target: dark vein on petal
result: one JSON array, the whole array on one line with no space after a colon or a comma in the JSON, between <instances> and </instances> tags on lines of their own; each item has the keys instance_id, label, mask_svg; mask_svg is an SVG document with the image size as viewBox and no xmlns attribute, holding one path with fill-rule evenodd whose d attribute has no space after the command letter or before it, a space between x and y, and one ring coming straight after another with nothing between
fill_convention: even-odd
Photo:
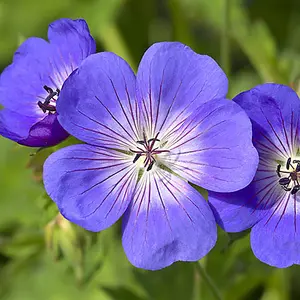
<instances>
[{"instance_id":1,"label":"dark vein on petal","mask_svg":"<svg viewBox=\"0 0 300 300\"><path fill-rule=\"evenodd\" d=\"M125 111L125 110L122 104L120 99L113 82L109 76L107 74L107 76L110 81L113 88L114 92L116 96L121 109L131 129L137 140L138 138L138 137L132 126L131 122L130 122L126 112Z\"/></svg>"},{"instance_id":2,"label":"dark vein on petal","mask_svg":"<svg viewBox=\"0 0 300 300\"><path fill-rule=\"evenodd\" d=\"M126 184L126 189L124 193L121 205L120 204L118 214L120 211L122 206L123 206L126 199L128 195L127 194L128 190L131 185L132 181L132 177L133 178L135 173L133 172L132 171L130 175L128 171L128 177L123 184L120 189L116 198L111 207L107 213L105 217L105 220L111 212L115 206L115 205L118 201L120 197L125 186ZM130 182L129 183L129 184L126 183Z\"/></svg>"},{"instance_id":3,"label":"dark vein on petal","mask_svg":"<svg viewBox=\"0 0 300 300\"><path fill-rule=\"evenodd\" d=\"M216 148L218 147L212 147L210 148L204 148L196 150L187 151L178 153L169 153L168 156L175 156L173 155L177 156L180 155L196 153L201 152L213 150L231 150L230 148L220 147Z\"/></svg>"},{"instance_id":4,"label":"dark vein on petal","mask_svg":"<svg viewBox=\"0 0 300 300\"><path fill-rule=\"evenodd\" d=\"M150 115L151 121L150 119L151 126L150 130L152 133L153 134L152 130L153 128L152 129L153 123L153 115L152 100L152 95L151 80L151 76L149 75L149 88L148 94L150 102ZM151 62L150 70L149 74L153 71L152 70L152 60Z\"/></svg>"},{"instance_id":5,"label":"dark vein on petal","mask_svg":"<svg viewBox=\"0 0 300 300\"><path fill-rule=\"evenodd\" d=\"M221 167L216 165L208 164L200 162L187 161L183 160L176 160L176 163L184 163L186 165L191 164L199 166L205 166L215 168L222 169L226 169L224 170L229 169L227 170L237 169L237 167L223 167L225 166Z\"/></svg>"},{"instance_id":6,"label":"dark vein on petal","mask_svg":"<svg viewBox=\"0 0 300 300\"><path fill-rule=\"evenodd\" d=\"M73 125L78 127L84 130L96 133L102 135L107 136L113 138L110 135L97 130L92 129L84 127L75 123L71 121L71 122ZM124 146L126 146L126 148L131 146L131 145L126 143L121 139L117 137L113 137L115 140L119 141L119 142L120 144L117 143L114 143L119 146L121 146L119 145L122 144ZM92 138L95 140L98 140L94 138ZM100 147L102 146L97 146Z\"/></svg>"},{"instance_id":7,"label":"dark vein on petal","mask_svg":"<svg viewBox=\"0 0 300 300\"><path fill-rule=\"evenodd\" d=\"M185 132L190 126L198 116L200 114L195 114L195 115L189 122L182 131L179 135L175 141L173 141L172 146L176 145L176 143L177 143L185 137L192 131L202 123L209 117L218 110L221 108L219 107L217 107L217 108L208 113L208 114L197 123L186 133ZM225 121L227 120L222 120L221 123ZM217 125L216 123L214 126ZM204 131L207 132L207 131L208 130ZM176 148L179 146L175 147ZM218 124L220 124L219 122Z\"/></svg>"},{"instance_id":8,"label":"dark vein on petal","mask_svg":"<svg viewBox=\"0 0 300 300\"><path fill-rule=\"evenodd\" d=\"M103 162L104 160L104 162L109 161L124 160L124 158L93 158L77 157L66 157L62 159L71 160L80 160L95 161L99 161Z\"/></svg>"},{"instance_id":9,"label":"dark vein on petal","mask_svg":"<svg viewBox=\"0 0 300 300\"><path fill-rule=\"evenodd\" d=\"M105 201L111 194L116 188L120 183L121 182L122 182L125 177L128 176L130 177L130 172L134 171L132 167L128 172L124 174L118 182L113 185L113 187L107 194L103 199L99 205L91 212L87 215L83 217L86 218L87 218L93 214L102 206Z\"/></svg>"},{"instance_id":10,"label":"dark vein on petal","mask_svg":"<svg viewBox=\"0 0 300 300\"><path fill-rule=\"evenodd\" d=\"M299 120L299 115L297 121L295 136L294 141L294 147L296 147L297 143L298 134Z\"/></svg>"},{"instance_id":11,"label":"dark vein on petal","mask_svg":"<svg viewBox=\"0 0 300 300\"><path fill-rule=\"evenodd\" d=\"M294 144L293 131L293 127L294 123L293 125L294 119L294 111L292 111L291 115L290 130L290 136L292 151L293 151L295 145Z\"/></svg>"},{"instance_id":12,"label":"dark vein on petal","mask_svg":"<svg viewBox=\"0 0 300 300\"><path fill-rule=\"evenodd\" d=\"M111 132L124 139L122 142L127 144L127 139L122 135L116 132L104 124L103 124L96 120L90 117L79 110L76 110L80 113L91 121L92 121L97 124L105 128ZM97 131L98 133L103 134L105 134L99 131ZM128 144L129 146L131 145L129 144Z\"/></svg>"},{"instance_id":13,"label":"dark vein on petal","mask_svg":"<svg viewBox=\"0 0 300 300\"><path fill-rule=\"evenodd\" d=\"M128 89L127 84L125 80L124 74L122 73L124 81L125 86L125 90L127 98L128 103L129 105L131 117L134 124L134 125L136 132L136 136L138 136L138 132L137 121L135 118L133 111L132 104L131 105L131 100ZM136 100L135 101L136 103Z\"/></svg>"},{"instance_id":14,"label":"dark vein on petal","mask_svg":"<svg viewBox=\"0 0 300 300\"><path fill-rule=\"evenodd\" d=\"M257 179L255 179L251 182L257 182L268 179L275 177L277 178L277 175L270 175L272 176L268 176Z\"/></svg>"},{"instance_id":15,"label":"dark vein on petal","mask_svg":"<svg viewBox=\"0 0 300 300\"><path fill-rule=\"evenodd\" d=\"M101 167L88 168L80 169L71 170L66 172L66 174L77 172L88 171L93 171L107 169L122 165L130 163L128 162L121 162L123 163L119 163L114 165L105 166Z\"/></svg>"},{"instance_id":16,"label":"dark vein on petal","mask_svg":"<svg viewBox=\"0 0 300 300\"><path fill-rule=\"evenodd\" d=\"M263 143L257 140L256 141L253 137L253 143L254 141L256 145L255 145L257 149L259 152L264 151L265 151L265 154L269 154L270 152L276 155L278 155L278 154L274 149L269 147ZM265 148L265 150L261 148L261 146ZM285 156L285 155L282 151L281 153ZM277 149L281 151L278 147Z\"/></svg>"},{"instance_id":17,"label":"dark vein on petal","mask_svg":"<svg viewBox=\"0 0 300 300\"><path fill-rule=\"evenodd\" d=\"M286 129L285 127L285 123L283 118L281 110L280 109L280 113L281 123L284 133L287 146L290 152L290 156L292 153L292 149L289 142ZM291 141L292 143L292 140Z\"/></svg>"},{"instance_id":18,"label":"dark vein on petal","mask_svg":"<svg viewBox=\"0 0 300 300\"><path fill-rule=\"evenodd\" d=\"M162 131L162 129L164 126L169 116L171 109L172 109L176 99L179 91L182 84L182 80L179 85L177 90L176 91L175 95L172 100L172 102L167 111L167 113L163 121L159 130L160 131Z\"/></svg>"},{"instance_id":19,"label":"dark vein on petal","mask_svg":"<svg viewBox=\"0 0 300 300\"><path fill-rule=\"evenodd\" d=\"M95 184L81 193L80 195L82 195L87 192L99 185L111 178L118 174L124 170L130 167L131 166L133 165L131 164L127 166L125 166L125 167L121 169L116 171L115 173L111 174L99 182Z\"/></svg>"},{"instance_id":20,"label":"dark vein on petal","mask_svg":"<svg viewBox=\"0 0 300 300\"><path fill-rule=\"evenodd\" d=\"M135 140L134 138L126 129L116 118L104 103L95 95L95 97L101 105L102 105L112 118L124 131L134 142Z\"/></svg>"},{"instance_id":21,"label":"dark vein on petal","mask_svg":"<svg viewBox=\"0 0 300 300\"><path fill-rule=\"evenodd\" d=\"M264 225L267 225L270 221L271 219L282 204L283 203L286 196L286 194L281 195L283 196L281 200L277 202L279 203L277 205L276 207L273 211L269 218L267 220Z\"/></svg>"},{"instance_id":22,"label":"dark vein on petal","mask_svg":"<svg viewBox=\"0 0 300 300\"><path fill-rule=\"evenodd\" d=\"M180 171L184 171L191 176L197 180L198 178L194 176L194 173L198 174L203 177L210 177L210 178L224 182L230 183L232 182L224 179L223 179L210 175L206 174L195 169L191 169L185 166L180 165L176 165L176 163L173 163L173 167Z\"/></svg>"},{"instance_id":23,"label":"dark vein on petal","mask_svg":"<svg viewBox=\"0 0 300 300\"><path fill-rule=\"evenodd\" d=\"M286 210L289 200L291 194L289 194L287 199L286 200L286 204L285 202L284 208L276 225L274 231L276 230L286 211Z\"/></svg>"},{"instance_id":24,"label":"dark vein on petal","mask_svg":"<svg viewBox=\"0 0 300 300\"><path fill-rule=\"evenodd\" d=\"M182 209L185 213L191 222L193 225L194 223L194 221L193 220L182 204L177 198L175 195L169 188L163 180L161 180L162 183L169 192L176 202Z\"/></svg>"},{"instance_id":25,"label":"dark vein on petal","mask_svg":"<svg viewBox=\"0 0 300 300\"><path fill-rule=\"evenodd\" d=\"M261 111L269 125L275 135L277 139L281 145L287 156L289 156L289 155L283 143L277 133L272 124L266 116L263 111L261 107Z\"/></svg>"},{"instance_id":26,"label":"dark vein on petal","mask_svg":"<svg viewBox=\"0 0 300 300\"><path fill-rule=\"evenodd\" d=\"M275 147L285 158L288 154L283 152L274 142L261 131L260 130L260 134L268 141L269 141L269 143Z\"/></svg>"},{"instance_id":27,"label":"dark vein on petal","mask_svg":"<svg viewBox=\"0 0 300 300\"><path fill-rule=\"evenodd\" d=\"M183 186L180 182L176 182L176 186L170 182L168 183L180 194L185 198L189 200L193 206L197 208L197 209L203 217L204 219L205 217L203 213L200 208L196 205L192 199L182 192L185 190L185 186ZM162 172L159 173L163 175L164 176L166 176L162 174Z\"/></svg>"},{"instance_id":28,"label":"dark vein on petal","mask_svg":"<svg viewBox=\"0 0 300 300\"><path fill-rule=\"evenodd\" d=\"M163 208L164 212L169 228L173 235L173 231L168 217L165 205L161 194L159 189L157 180L154 175L154 180L157 192L159 196L160 201Z\"/></svg>"},{"instance_id":29,"label":"dark vein on petal","mask_svg":"<svg viewBox=\"0 0 300 300\"><path fill-rule=\"evenodd\" d=\"M193 137L183 142L175 147L174 148L174 144L173 143L173 148L168 149L171 151L182 146L187 143L188 143L193 140L204 134L205 134L215 127L216 127L227 121L228 120L224 120L220 122L216 124L215 124L209 128L204 131L203 131L199 133ZM185 134L185 136L180 139L175 143L177 143L189 134L191 132L189 132Z\"/></svg>"}]
</instances>

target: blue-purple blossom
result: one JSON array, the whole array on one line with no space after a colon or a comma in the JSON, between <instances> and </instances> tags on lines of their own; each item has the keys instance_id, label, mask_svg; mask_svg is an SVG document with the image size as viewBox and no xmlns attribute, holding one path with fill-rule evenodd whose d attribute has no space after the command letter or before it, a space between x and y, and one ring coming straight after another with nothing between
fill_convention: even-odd
<instances>
[{"instance_id":1,"label":"blue-purple blossom","mask_svg":"<svg viewBox=\"0 0 300 300\"><path fill-rule=\"evenodd\" d=\"M44 166L44 180L46 191L56 203L62 215L71 221L91 231L100 231L112 225L123 215L123 246L130 262L137 267L154 270L165 267L176 261L196 261L208 253L215 244L217 236L215 219L207 201L187 182L189 181L204 188L220 192L236 191L248 185L254 176L258 161L258 155L252 144L251 123L246 114L238 105L225 99L228 84L226 76L214 60L208 56L195 54L190 48L179 43L159 43L150 47L143 56L136 76L124 60L113 53L92 54L67 80L60 96L61 100L57 106L60 122L67 131L87 144L75 145L59 150L48 158Z\"/></svg>"},{"instance_id":2,"label":"blue-purple blossom","mask_svg":"<svg viewBox=\"0 0 300 300\"><path fill-rule=\"evenodd\" d=\"M0 135L27 146L36 147L52 146L60 142L66 138L68 134L60 125L57 119L56 106L56 102L59 96L63 83L68 77L79 65L83 59L96 51L95 42L91 36L86 22L82 20L59 19L49 25L48 34L49 42L37 37L32 37L28 39L19 47L14 56L12 64L7 67L0 76L0 104L4 106L4 109L0 111Z\"/></svg>"},{"instance_id":3,"label":"blue-purple blossom","mask_svg":"<svg viewBox=\"0 0 300 300\"><path fill-rule=\"evenodd\" d=\"M219 224L228 232L238 232L251 227L251 243L252 249L257 258L270 265L278 267L287 267L293 264L300 264L300 208L299 204L300 198L300 145L299 134L300 102L296 93L287 86L275 84L263 84L236 96L233 101L237 103L246 111L252 122L253 134L253 142L259 153L259 164L256 175L250 185L240 191L233 193L219 193L209 192L209 200Z\"/></svg>"}]
</instances>

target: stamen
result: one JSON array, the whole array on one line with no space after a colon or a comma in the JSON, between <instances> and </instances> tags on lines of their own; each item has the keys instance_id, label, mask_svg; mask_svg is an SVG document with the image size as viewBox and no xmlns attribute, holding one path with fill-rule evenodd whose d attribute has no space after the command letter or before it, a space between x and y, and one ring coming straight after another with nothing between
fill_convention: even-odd
<instances>
[{"instance_id":1,"label":"stamen","mask_svg":"<svg viewBox=\"0 0 300 300\"><path fill-rule=\"evenodd\" d=\"M42 110L45 114L48 110L48 112L56 112L56 108L55 105L51 105L51 101L55 103L56 101L57 100L53 97L59 96L60 91L57 87L56 91L54 91L49 87L45 85L44 88L49 95L46 97L44 102L38 101L38 105Z\"/></svg>"},{"instance_id":2,"label":"stamen","mask_svg":"<svg viewBox=\"0 0 300 300\"><path fill-rule=\"evenodd\" d=\"M148 140L148 144L149 143L152 141L158 141L159 143L160 140L156 138L152 138Z\"/></svg>"},{"instance_id":3,"label":"stamen","mask_svg":"<svg viewBox=\"0 0 300 300\"><path fill-rule=\"evenodd\" d=\"M288 174L288 176L286 177L280 178L278 182L284 191L291 192L292 195L295 195L300 189L300 185L298 179L300 176L300 160L293 160L292 162L291 158L288 158L286 162L286 169L289 170L291 166L292 170L290 171L282 171L281 169L281 165L277 165L276 172L278 176L278 177L282 177L282 174ZM297 162L296 169L291 163L296 164Z\"/></svg>"},{"instance_id":4,"label":"stamen","mask_svg":"<svg viewBox=\"0 0 300 300\"><path fill-rule=\"evenodd\" d=\"M279 180L279 184L282 185L288 185L291 181L292 180L288 177L284 178L282 178Z\"/></svg>"},{"instance_id":5,"label":"stamen","mask_svg":"<svg viewBox=\"0 0 300 300\"><path fill-rule=\"evenodd\" d=\"M137 154L134 159L133 162L134 163L140 158L141 154Z\"/></svg>"},{"instance_id":6,"label":"stamen","mask_svg":"<svg viewBox=\"0 0 300 300\"><path fill-rule=\"evenodd\" d=\"M276 172L279 178L280 177L281 177L280 173L281 165L278 164Z\"/></svg>"},{"instance_id":7,"label":"stamen","mask_svg":"<svg viewBox=\"0 0 300 300\"><path fill-rule=\"evenodd\" d=\"M299 190L300 189L300 185L296 185L296 187L295 185L291 192L292 195L296 194Z\"/></svg>"},{"instance_id":8,"label":"stamen","mask_svg":"<svg viewBox=\"0 0 300 300\"><path fill-rule=\"evenodd\" d=\"M147 169L147 171L150 171L152 168L154 164L154 161L152 161L149 165Z\"/></svg>"},{"instance_id":9,"label":"stamen","mask_svg":"<svg viewBox=\"0 0 300 300\"><path fill-rule=\"evenodd\" d=\"M149 171L152 169L156 161L155 155L160 155L158 154L169 152L169 150L160 150L159 147L154 147L155 143L160 141L158 138L159 133L156 134L154 138L151 138L147 140L145 132L143 132L143 140L141 140L137 141L137 144L142 145L143 145L144 149L143 148L138 146L135 148L139 149L137 150L128 149L132 152L137 154L136 155L133 160L133 163L137 162L138 160L141 156L145 156L145 158L143 162L144 166L144 168L148 168L145 170Z\"/></svg>"},{"instance_id":10,"label":"stamen","mask_svg":"<svg viewBox=\"0 0 300 300\"><path fill-rule=\"evenodd\" d=\"M288 159L286 163L286 169L289 170L290 165L294 170L294 168L291 164L291 158L288 158Z\"/></svg>"}]
</instances>

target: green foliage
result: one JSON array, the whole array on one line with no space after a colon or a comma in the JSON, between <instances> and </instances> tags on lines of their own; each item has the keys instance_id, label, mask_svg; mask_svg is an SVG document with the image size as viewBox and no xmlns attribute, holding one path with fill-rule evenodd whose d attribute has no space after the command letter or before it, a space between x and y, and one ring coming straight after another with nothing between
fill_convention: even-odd
<instances>
[{"instance_id":1,"label":"green foliage","mask_svg":"<svg viewBox=\"0 0 300 300\"><path fill-rule=\"evenodd\" d=\"M69 299L102 300L152 300L215 299L209 284L197 270L194 263L177 263L161 271L151 272L133 268L127 260L122 248L120 222L102 233L90 233L70 223L59 214L56 207L44 192L42 181L42 164L49 154L58 149L78 142L73 137L58 146L42 150L26 148L0 137L0 299L19 300L65 300ZM10 63L16 47L26 38L32 36L46 37L49 22L62 17L85 18L90 26L91 32L97 41L98 51L112 51L125 58L135 70L144 51L152 43L164 40L177 40L187 44L200 53L205 53L215 58L221 65L221 41L225 34L229 36L230 54L227 58L230 63L230 87L229 98L262 82L273 81L280 83L291 84L299 91L300 62L300 35L299 1L265 0L228 0L229 8L228 28L224 31L224 0L67 0L0 0L0 65L2 69ZM277 300L298 299L300 295L299 279L300 271L297 266L283 270L272 268L258 261L249 248L249 232L228 235L220 230L218 242L212 252L199 263L214 282L224 300L247 299ZM207 191L194 187L206 197Z\"/></svg>"}]
</instances>

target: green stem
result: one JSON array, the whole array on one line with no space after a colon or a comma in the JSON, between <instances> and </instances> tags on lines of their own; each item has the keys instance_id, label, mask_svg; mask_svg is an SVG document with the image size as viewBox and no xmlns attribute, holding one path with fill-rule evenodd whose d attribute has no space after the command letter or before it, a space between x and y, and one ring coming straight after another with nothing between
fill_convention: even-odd
<instances>
[{"instance_id":1,"label":"green stem","mask_svg":"<svg viewBox=\"0 0 300 300\"><path fill-rule=\"evenodd\" d=\"M221 40L221 50L220 48L221 56L221 64L228 78L230 75L230 33L229 35L230 27L230 0L223 0L223 10L222 8L223 14L222 19L223 19L222 23L223 23L222 29Z\"/></svg>"},{"instance_id":2,"label":"green stem","mask_svg":"<svg viewBox=\"0 0 300 300\"><path fill-rule=\"evenodd\" d=\"M206 283L216 300L222 300L222 296L221 296L220 292L215 284L209 275L207 274L200 261L199 261L197 262L196 263L196 267L200 275L202 280Z\"/></svg>"}]
</instances>

